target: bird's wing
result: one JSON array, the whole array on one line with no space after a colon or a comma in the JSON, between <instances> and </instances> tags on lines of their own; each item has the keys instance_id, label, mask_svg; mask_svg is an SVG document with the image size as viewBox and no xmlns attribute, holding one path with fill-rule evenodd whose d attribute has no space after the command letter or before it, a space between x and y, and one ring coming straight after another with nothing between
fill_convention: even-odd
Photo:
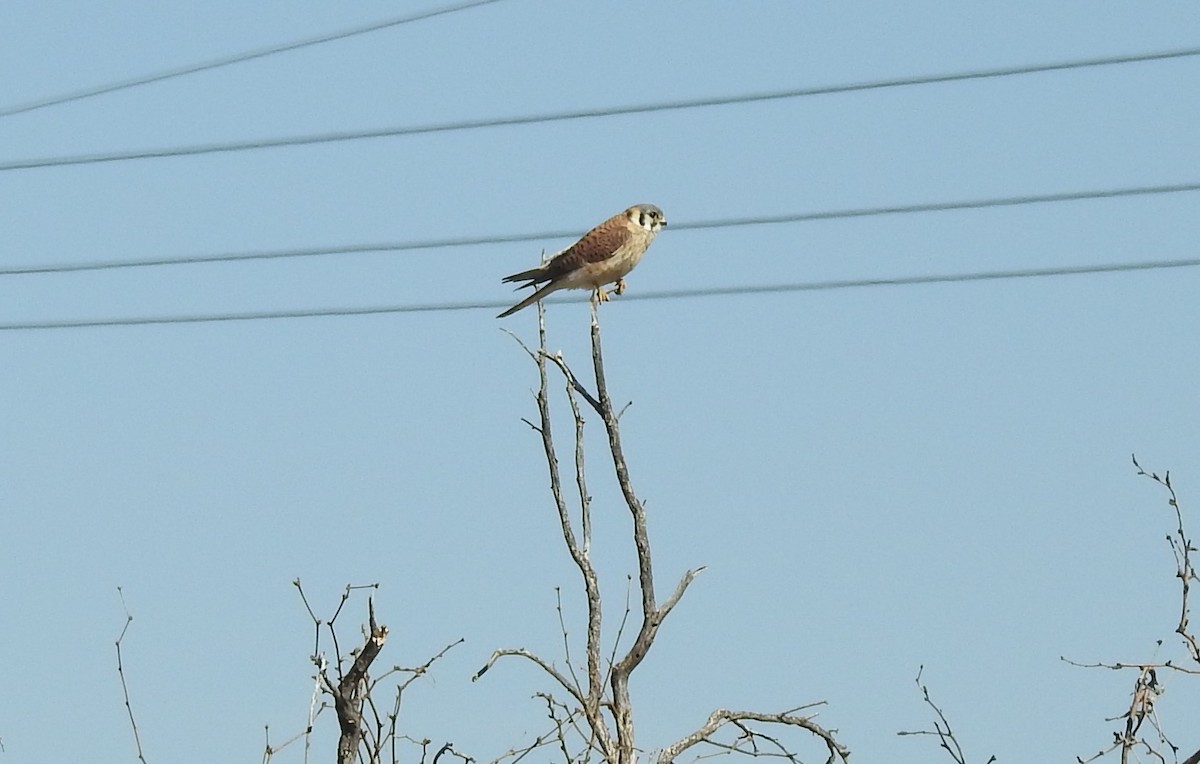
<instances>
[{"instance_id":1,"label":"bird's wing","mask_svg":"<svg viewBox=\"0 0 1200 764\"><path fill-rule=\"evenodd\" d=\"M630 234L622 218L618 216L606 221L587 233L576 243L556 256L547 264L545 275L551 280L573 272L586 265L601 262L609 258L627 241Z\"/></svg>"}]
</instances>

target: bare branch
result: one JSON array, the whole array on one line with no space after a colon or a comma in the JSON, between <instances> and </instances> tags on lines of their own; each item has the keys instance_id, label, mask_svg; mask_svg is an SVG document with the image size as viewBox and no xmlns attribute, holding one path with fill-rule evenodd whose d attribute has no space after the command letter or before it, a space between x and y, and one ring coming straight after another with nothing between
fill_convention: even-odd
<instances>
[{"instance_id":1,"label":"bare branch","mask_svg":"<svg viewBox=\"0 0 1200 764\"><path fill-rule=\"evenodd\" d=\"M1177 566L1176 576L1180 579L1181 589L1180 614L1178 623L1175 630L1186 644L1191 659L1200 664L1200 643L1197 638L1189 629L1189 598L1191 581L1197 580L1197 573L1192 557L1196 549L1186 532L1184 526L1182 510L1168 471L1161 478L1155 473L1145 471L1138 463L1134 454L1132 461L1137 470L1137 474L1148 478L1165 488L1169 495L1168 504L1174 510L1176 521L1176 529L1167 539L1175 558Z\"/></svg>"},{"instance_id":2,"label":"bare branch","mask_svg":"<svg viewBox=\"0 0 1200 764\"><path fill-rule=\"evenodd\" d=\"M637 755L629 677L647 656L661 626L703 567L685 571L671 595L660 605L656 599L647 518L644 506L634 491L620 437L620 414L615 412L606 384L596 298L593 294L591 334L595 395L579 380L561 354L547 351L544 311L539 303L539 346L536 352L521 344L538 366L539 386L536 397L540 421L527 424L541 435L550 476L551 488L568 551L582 575L588 609L586 691L575 674L559 589L557 607L569 678L544 659L525 649L497 650L472 679L479 679L501 656L520 656L537 664L582 706L577 712L542 694L555 729L524 748L511 750L499 759L514 764L537 747L557 743L560 752L571 764L586 764L592 752L597 750L607 764L634 764ZM641 621L628 649L618 658L629 618L632 587L628 588L626 605L603 680L599 676L601 649L601 598L590 556L590 501L584 472L584 421L576 396L585 399L602 421L619 489L632 519L632 534L637 556L637 576ZM701 742L721 751L796 759L780 740L754 727L766 723L805 729L825 742L832 762L849 754L834 738L833 733L793 710L778 714L719 709L710 718L708 724L665 751L662 762ZM552 364L564 375L567 399L574 419L576 480L582 514L583 546L578 545L568 513L551 432L547 364ZM716 740L711 735L727 726L741 735L731 744ZM584 739L582 753L573 754L567 740L568 731ZM586 722L586 734L577 720L579 714Z\"/></svg>"},{"instance_id":3,"label":"bare branch","mask_svg":"<svg viewBox=\"0 0 1200 764\"><path fill-rule=\"evenodd\" d=\"M591 331L593 366L599 405L597 409L604 423L619 487L632 516L634 528L634 541L638 559L639 588L642 601L642 623L634 642L625 656L612 667L609 678L612 694L612 708L616 729L619 758L615 764L632 764L635 736L633 715L628 686L630 674L647 654L659 626L654 592L653 571L647 527L644 509L633 490L620 441L619 425L612 408L604 371L600 329L597 309L598 301L594 299L591 308Z\"/></svg>"},{"instance_id":4,"label":"bare branch","mask_svg":"<svg viewBox=\"0 0 1200 764\"><path fill-rule=\"evenodd\" d=\"M274 754L278 753L302 738L305 740L304 757L304 761L307 762L309 757L310 744L310 740L312 729L311 725L305 729L294 734L283 742L277 745L270 744L269 729L269 725L265 725L264 730L265 734L266 746L264 753L264 764L270 761ZM322 705L317 710L316 716L327 706Z\"/></svg>"},{"instance_id":5,"label":"bare branch","mask_svg":"<svg viewBox=\"0 0 1200 764\"><path fill-rule=\"evenodd\" d=\"M743 732L742 741L753 744L756 737L779 745L774 738L755 731L739 723L749 721L769 724L791 726L803 729L818 737L826 746L829 756L827 760L830 764L839 759L844 762L849 762L849 750L835 739L834 731L828 730L813 722L811 716L798 716L794 712L772 713L717 709L700 728L660 751L657 758L659 764L669 764L685 751L700 743L716 746L723 745L712 740L712 736L728 724L737 725ZM743 749L736 745L724 744L728 751L753 755L761 754Z\"/></svg>"},{"instance_id":6,"label":"bare branch","mask_svg":"<svg viewBox=\"0 0 1200 764\"><path fill-rule=\"evenodd\" d=\"M588 758L586 751L581 758L572 757L567 747L567 738L568 728L579 735L577 720L582 713L581 709L571 709L558 701L551 694L539 692L533 696L544 700L547 706L547 711L552 723L551 729L536 738L526 746L511 748L490 763L494 764L511 759L510 764L516 764L536 749L557 744L564 756L564 764L570 764L574 761L586 762Z\"/></svg>"},{"instance_id":7,"label":"bare branch","mask_svg":"<svg viewBox=\"0 0 1200 764\"><path fill-rule=\"evenodd\" d=\"M424 663L414 669L398 669L398 670L412 673L412 677L404 682L400 687L402 689L407 688L415 679L425 675L436 661L440 660L443 657L452 649L457 646L465 643L465 638L460 638L448 644Z\"/></svg>"},{"instance_id":8,"label":"bare branch","mask_svg":"<svg viewBox=\"0 0 1200 764\"><path fill-rule=\"evenodd\" d=\"M586 705L586 698L581 689L576 686L565 676L545 660L531 651L523 648L510 648L496 650L485 664L471 678L472 682L476 681L493 666L499 658L511 656L522 657L534 663L540 667L582 705Z\"/></svg>"},{"instance_id":9,"label":"bare branch","mask_svg":"<svg viewBox=\"0 0 1200 764\"><path fill-rule=\"evenodd\" d=\"M940 747L947 751L956 764L966 764L965 755L943 711L932 699L927 686L920 682L924 666L920 666L915 682L923 695L923 700L935 713L937 717L933 730L905 731L897 732L899 736L914 735L932 735L938 737ZM989 760L989 764L996 759L993 755Z\"/></svg>"},{"instance_id":10,"label":"bare branch","mask_svg":"<svg viewBox=\"0 0 1200 764\"><path fill-rule=\"evenodd\" d=\"M572 385L568 384L566 388L566 394L572 413L575 425L575 466L576 484L579 495L583 541L582 553L585 557L589 556L592 536L591 517L591 497L587 488L585 464L585 450L584 431L585 421L580 411ZM566 372L569 380L574 377L563 362L561 366Z\"/></svg>"},{"instance_id":11,"label":"bare branch","mask_svg":"<svg viewBox=\"0 0 1200 764\"><path fill-rule=\"evenodd\" d=\"M1127 663L1121 662L1107 663L1101 662L1085 663L1076 661L1060 655L1060 660L1072 666L1083 668L1100 668L1112 670L1125 670L1132 669L1140 671L1147 668L1168 670L1184 674L1200 676L1200 669L1195 669L1179 665L1171 661L1152 663Z\"/></svg>"},{"instance_id":12,"label":"bare branch","mask_svg":"<svg viewBox=\"0 0 1200 764\"><path fill-rule=\"evenodd\" d=\"M1127 708L1121 714L1105 720L1123 722L1120 728L1113 732L1113 744L1085 760L1077 756L1077 761L1085 764L1118 750L1123 764L1139 750L1165 764L1166 759L1156 746L1166 745L1176 758L1180 749L1168 739L1158 720L1157 704L1165 689L1159 679L1158 672L1164 670L1192 675L1200 674L1200 667L1180 665L1171 660L1152 662L1079 663L1062 657L1063 661L1079 667L1118 670L1132 669L1137 671ZM1142 467L1134 454L1130 456L1137 475L1155 482L1167 492L1169 505L1174 512L1176 528L1166 538L1176 562L1176 576L1180 581L1180 596L1179 617L1175 628L1192 663L1200 663L1200 643L1189 627L1190 606L1189 601L1191 582L1198 579L1192 556L1196 549L1185 529L1182 509L1168 471L1161 476ZM1148 721L1157 739L1150 742L1143 731ZM1160 648L1164 642L1160 639L1156 643Z\"/></svg>"},{"instance_id":13,"label":"bare branch","mask_svg":"<svg viewBox=\"0 0 1200 764\"><path fill-rule=\"evenodd\" d=\"M536 362L537 358L535 351L531 350L517 334L505 328L501 328L501 331L510 336L530 357L532 359Z\"/></svg>"},{"instance_id":14,"label":"bare branch","mask_svg":"<svg viewBox=\"0 0 1200 764\"><path fill-rule=\"evenodd\" d=\"M584 586L587 605L586 656L586 670L588 681L586 692L576 686L572 688L560 681L564 688L576 695L584 710L585 717L607 753L610 744L600 708L604 688L601 677L600 656L602 633L602 609L598 577L586 550L590 534L590 517L585 503L583 517L588 526L585 531L585 547L581 548L576 540L563 490L552 433L546 360L553 356L547 351L544 307L539 304L539 350L535 357L539 378L537 399L541 437L550 475L551 489L568 552L579 570ZM581 496L587 497L586 488L582 475L582 428L576 407L577 473ZM566 368L565 374L569 380L573 375Z\"/></svg>"},{"instance_id":15,"label":"bare branch","mask_svg":"<svg viewBox=\"0 0 1200 764\"><path fill-rule=\"evenodd\" d=\"M659 609L660 616L660 620L665 618L671 611L679 601L694 578L702 572L707 569L706 565L695 569L686 571L672 594L663 604Z\"/></svg>"},{"instance_id":16,"label":"bare branch","mask_svg":"<svg viewBox=\"0 0 1200 764\"><path fill-rule=\"evenodd\" d=\"M622 617L616 636L613 642L612 651L608 658L608 666L605 681L607 682L611 681L611 673L616 664L617 660L616 656L628 622L631 611L632 576L627 576L627 585L625 601Z\"/></svg>"},{"instance_id":17,"label":"bare branch","mask_svg":"<svg viewBox=\"0 0 1200 764\"><path fill-rule=\"evenodd\" d=\"M297 589L310 618L314 624L315 635L314 640L314 646L312 654L315 657L319 651L321 619L317 617L306 597L302 587L301 580L297 577L292 583Z\"/></svg>"},{"instance_id":18,"label":"bare branch","mask_svg":"<svg viewBox=\"0 0 1200 764\"><path fill-rule=\"evenodd\" d=\"M539 374L539 389L537 395L540 423L539 428L550 474L551 490L559 516L560 523L567 548L583 579L589 604L588 640L590 645L593 634L599 639L601 621L601 613L599 607L592 607L593 602L598 604L600 599L598 580L592 564L576 540L562 486L552 434L551 417L549 407L549 390L545 362L550 355L545 348L544 309L539 308L541 347L535 358ZM593 668L589 654L589 681L593 687L597 684L599 675L598 660Z\"/></svg>"},{"instance_id":19,"label":"bare branch","mask_svg":"<svg viewBox=\"0 0 1200 764\"><path fill-rule=\"evenodd\" d=\"M591 335L593 364L600 414L608 435L610 450L619 487L629 509L634 523L634 539L638 557L640 591L642 596L643 625L633 647L622 662L626 671L631 671L644 657L649 648L659 624L654 592L653 571L645 511L633 488L621 443L619 426L606 385L600 329L595 302L592 307Z\"/></svg>"},{"instance_id":20,"label":"bare branch","mask_svg":"<svg viewBox=\"0 0 1200 764\"><path fill-rule=\"evenodd\" d=\"M377 623L373 598L367 597L367 623L361 627L363 642L345 655L338 650L335 623L352 594L359 589L377 589L379 584L349 585L343 589L333 616L326 621L318 617L308 601L298 578L293 583L299 592L310 618L317 627L317 639L311 659L315 667L313 690L306 729L280 746L268 747L264 762L275 752L302 736L305 740L304 761L308 762L314 721L325 708L333 708L337 716L340 730L337 758L338 764L355 764L359 761L381 764L390 748L390 761L399 761L396 746L398 740L406 740L422 747L422 764L430 741L421 742L398 733L398 717L404 691L418 678L427 674L432 665L463 640L455 640L414 669L395 665L373 679L371 672L389 636L388 626ZM407 674L403 680L397 683L394 703L390 711L382 710L374 695L382 680L394 674ZM336 662L327 659L320 647L321 625L329 626L329 637L333 642ZM317 702L322 691L333 697L332 705ZM337 668L337 677L331 676L330 662ZM460 753L448 751L466 760Z\"/></svg>"},{"instance_id":21,"label":"bare branch","mask_svg":"<svg viewBox=\"0 0 1200 764\"><path fill-rule=\"evenodd\" d=\"M645 511L633 488L621 442L619 425L606 384L597 302L593 299L591 331L593 365L598 405L597 410L601 417L608 435L609 447L619 487L632 517L634 542L638 560L638 576L642 605L642 623L633 643L625 655L612 669L609 680L612 691L612 706L617 736L617 748L620 756L616 764L632 764L635 740L631 702L628 688L629 676L646 656L666 615L674 606L695 574L685 575L675 595L663 609L657 606L654 588L652 559Z\"/></svg>"},{"instance_id":22,"label":"bare branch","mask_svg":"<svg viewBox=\"0 0 1200 764\"><path fill-rule=\"evenodd\" d=\"M586 388L578 379L563 359L561 353L549 354L544 349L540 352L561 370L568 384L568 389L580 394L598 414L603 415L602 405Z\"/></svg>"},{"instance_id":23,"label":"bare branch","mask_svg":"<svg viewBox=\"0 0 1200 764\"><path fill-rule=\"evenodd\" d=\"M469 764L475 761L472 757L462 754L453 748L453 743L447 742L437 752L432 760L432 764L437 764L443 755L449 754L456 757L465 764Z\"/></svg>"},{"instance_id":24,"label":"bare branch","mask_svg":"<svg viewBox=\"0 0 1200 764\"><path fill-rule=\"evenodd\" d=\"M564 660L570 674L572 684L578 688L579 682L571 656L569 633L566 624L562 606L561 587L555 587L556 608L563 644L564 656Z\"/></svg>"},{"instance_id":25,"label":"bare branch","mask_svg":"<svg viewBox=\"0 0 1200 764\"><path fill-rule=\"evenodd\" d=\"M124 697L124 702L131 725L136 747L138 760L143 764L147 764L143 753L139 731L133 714L126 677L124 671L122 653L122 643L133 620L125 602L122 588L118 586L117 590L126 619L124 626L115 644L117 659L117 668Z\"/></svg>"},{"instance_id":26,"label":"bare branch","mask_svg":"<svg viewBox=\"0 0 1200 764\"><path fill-rule=\"evenodd\" d=\"M559 749L563 756L564 764L570 764L572 757L568 749L566 731L571 712L557 702L551 695L539 692L536 696L541 698L546 702L548 715L554 725L554 736L559 745ZM558 715L559 707L567 711L567 717L561 719Z\"/></svg>"}]
</instances>

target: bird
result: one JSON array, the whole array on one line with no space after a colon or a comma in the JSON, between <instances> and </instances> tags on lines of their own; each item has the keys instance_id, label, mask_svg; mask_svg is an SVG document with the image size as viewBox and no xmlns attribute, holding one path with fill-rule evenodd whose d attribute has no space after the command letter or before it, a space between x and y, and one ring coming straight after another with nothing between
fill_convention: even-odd
<instances>
[{"instance_id":1,"label":"bird","mask_svg":"<svg viewBox=\"0 0 1200 764\"><path fill-rule=\"evenodd\" d=\"M516 288L537 287L533 293L497 317L504 318L543 299L559 289L592 289L594 301L603 302L610 300L604 285L615 282L615 294L622 294L626 287L624 278L638 263L655 237L667 224L663 210L652 204L636 204L596 226L581 237L576 243L556 254L540 266L505 277L502 283L525 282Z\"/></svg>"}]
</instances>

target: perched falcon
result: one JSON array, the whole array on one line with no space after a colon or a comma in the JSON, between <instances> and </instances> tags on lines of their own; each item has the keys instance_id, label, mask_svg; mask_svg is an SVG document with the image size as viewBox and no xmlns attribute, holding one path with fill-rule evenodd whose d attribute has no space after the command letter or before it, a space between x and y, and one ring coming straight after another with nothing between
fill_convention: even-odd
<instances>
[{"instance_id":1,"label":"perched falcon","mask_svg":"<svg viewBox=\"0 0 1200 764\"><path fill-rule=\"evenodd\" d=\"M539 267L504 277L503 282L527 282L516 288L538 287L531 295L497 317L503 318L539 301L559 289L593 289L597 300L606 302L609 298L603 286L616 281L616 293L621 294L625 287L624 277L636 266L657 234L667 223L662 210L653 204L641 204L633 206L595 227L574 244L556 255Z\"/></svg>"}]
</instances>

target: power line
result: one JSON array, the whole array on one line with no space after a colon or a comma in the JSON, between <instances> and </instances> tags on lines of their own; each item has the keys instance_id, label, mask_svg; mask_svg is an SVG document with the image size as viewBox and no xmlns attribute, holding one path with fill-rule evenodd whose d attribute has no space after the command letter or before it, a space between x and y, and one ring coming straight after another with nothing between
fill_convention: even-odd
<instances>
[{"instance_id":1,"label":"power line","mask_svg":"<svg viewBox=\"0 0 1200 764\"><path fill-rule=\"evenodd\" d=\"M932 274L905 277L840 280L771 285L756 285L634 292L620 297L619 301L640 301L742 295L841 290L855 288L992 281L1173 269L1200 266L1200 258L1102 264L1034 269L999 270L968 273ZM494 310L510 307L510 300L450 302L352 308L325 308L285 311L259 311L171 316L0 323L0 331L38 330L252 321L257 320L358 316L386 314L453 312L472 310ZM584 303L587 297L549 300L545 304Z\"/></svg>"},{"instance_id":2,"label":"power line","mask_svg":"<svg viewBox=\"0 0 1200 764\"><path fill-rule=\"evenodd\" d=\"M671 224L670 229L702 229L767 224L771 224L890 215L989 208L1148 195L1168 194L1200 190L1200 183L1189 183L1066 192L1059 193L978 199L838 210L822 212L722 219L678 225Z\"/></svg>"},{"instance_id":3,"label":"power line","mask_svg":"<svg viewBox=\"0 0 1200 764\"><path fill-rule=\"evenodd\" d=\"M0 276L50 274L159 266L167 266L307 257L374 252L404 251L526 242L575 237L583 233L577 229L525 233L418 240L403 242L385 242L233 253L204 254L175 258L152 258L102 262L29 266L0 267ZM717 219L669 224L672 231L710 229L905 214L990 208L1200 191L1200 182L1192 183L1090 190L1045 194L846 209L776 215Z\"/></svg>"},{"instance_id":4,"label":"power line","mask_svg":"<svg viewBox=\"0 0 1200 764\"><path fill-rule=\"evenodd\" d=\"M111 83L39 100L0 108L0 118L94 97L223 67L347 38L490 4L500 0L473 0L441 8L352 28L304 39L249 51L118 82Z\"/></svg>"},{"instance_id":5,"label":"power line","mask_svg":"<svg viewBox=\"0 0 1200 764\"><path fill-rule=\"evenodd\" d=\"M1200 47L1180 50L1157 52L924 76L867 81L856 83L618 106L477 119L412 126L401 126L358 131L344 131L256 140L201 144L154 149L41 158L0 163L0 172L31 169L234 152L371 139L524 125L739 104L920 85L945 83L1174 59L1200 56Z\"/></svg>"}]
</instances>

